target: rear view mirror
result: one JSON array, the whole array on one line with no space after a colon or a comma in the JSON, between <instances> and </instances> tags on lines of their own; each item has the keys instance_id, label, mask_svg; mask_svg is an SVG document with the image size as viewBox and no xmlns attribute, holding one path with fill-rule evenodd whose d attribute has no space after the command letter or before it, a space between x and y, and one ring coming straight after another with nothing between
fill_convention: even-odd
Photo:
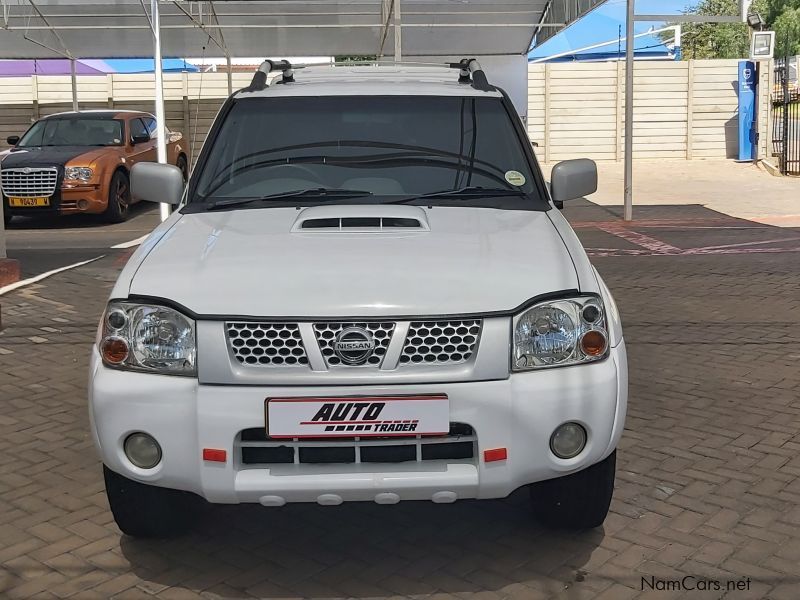
<instances>
[{"instance_id":1,"label":"rear view mirror","mask_svg":"<svg viewBox=\"0 0 800 600\"><path fill-rule=\"evenodd\" d=\"M581 198L592 194L597 191L598 183L598 176L596 163L588 159L577 159L560 162L553 167L551 177L551 194L553 201L557 208L562 208L565 201Z\"/></svg>"},{"instance_id":2,"label":"rear view mirror","mask_svg":"<svg viewBox=\"0 0 800 600\"><path fill-rule=\"evenodd\" d=\"M131 190L132 196L140 200L173 205L178 205L182 197L184 186L183 172L177 167L173 165L145 162L135 164L131 170Z\"/></svg>"},{"instance_id":3,"label":"rear view mirror","mask_svg":"<svg viewBox=\"0 0 800 600\"><path fill-rule=\"evenodd\" d=\"M132 140L133 145L137 145L137 144L149 142L151 139L150 135L146 133L141 134L133 135Z\"/></svg>"},{"instance_id":4,"label":"rear view mirror","mask_svg":"<svg viewBox=\"0 0 800 600\"><path fill-rule=\"evenodd\" d=\"M8 137L7 138L6 140L8 145L12 146L16 146L20 140L20 136L13 135Z\"/></svg>"}]
</instances>

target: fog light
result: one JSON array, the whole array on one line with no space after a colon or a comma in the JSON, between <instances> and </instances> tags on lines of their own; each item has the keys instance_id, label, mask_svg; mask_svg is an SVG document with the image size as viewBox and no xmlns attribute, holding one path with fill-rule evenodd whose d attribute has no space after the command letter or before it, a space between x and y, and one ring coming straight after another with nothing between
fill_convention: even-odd
<instances>
[{"instance_id":1,"label":"fog light","mask_svg":"<svg viewBox=\"0 0 800 600\"><path fill-rule=\"evenodd\" d=\"M568 459L573 458L579 454L584 448L586 444L587 436L585 429L579 424L572 422L561 424L553 433L550 440L550 447L553 454L562 459Z\"/></svg>"},{"instance_id":2,"label":"fog light","mask_svg":"<svg viewBox=\"0 0 800 600\"><path fill-rule=\"evenodd\" d=\"M77 208L80 210L85 210L88 208L89 204L87 200L83 199L82 199L77 202Z\"/></svg>"},{"instance_id":3,"label":"fog light","mask_svg":"<svg viewBox=\"0 0 800 600\"><path fill-rule=\"evenodd\" d=\"M162 455L160 446L153 437L145 433L138 432L132 434L127 437L124 443L124 451L128 459L136 466L143 469L149 469L154 467L160 462Z\"/></svg>"}]
</instances>

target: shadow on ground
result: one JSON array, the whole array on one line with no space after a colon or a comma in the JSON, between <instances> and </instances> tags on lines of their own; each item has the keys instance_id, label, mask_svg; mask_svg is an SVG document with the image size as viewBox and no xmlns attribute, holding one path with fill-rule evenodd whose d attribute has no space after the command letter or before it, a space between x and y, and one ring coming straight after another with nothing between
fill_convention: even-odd
<instances>
[{"instance_id":1,"label":"shadow on ground","mask_svg":"<svg viewBox=\"0 0 800 600\"><path fill-rule=\"evenodd\" d=\"M417 501L390 507L361 503L321 508L315 505L291 505L275 510L253 505L210 506L204 523L193 536L171 541L145 541L122 536L119 544L136 577L164 586L207 587L224 581L229 588L229 595L216 588L214 593L227 597L244 597L243 591L262 598L331 596L332 592L348 597L450 593L475 593L487 590L512 591L516 583L521 598L535 594L531 586L548 595L562 592L586 577L582 569L604 536L602 529L578 533L549 531L539 526L532 517L524 489L503 501L466 501L445 507Z\"/></svg>"}]
</instances>

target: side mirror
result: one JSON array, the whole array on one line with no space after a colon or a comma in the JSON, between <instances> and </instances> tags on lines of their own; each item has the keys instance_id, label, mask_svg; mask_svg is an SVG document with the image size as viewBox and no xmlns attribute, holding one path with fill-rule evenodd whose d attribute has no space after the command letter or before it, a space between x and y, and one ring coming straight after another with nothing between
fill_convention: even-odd
<instances>
[{"instance_id":1,"label":"side mirror","mask_svg":"<svg viewBox=\"0 0 800 600\"><path fill-rule=\"evenodd\" d=\"M135 164L131 170L131 195L140 200L173 205L178 205L182 197L184 186L183 173L179 168L173 165L145 162Z\"/></svg>"},{"instance_id":2,"label":"side mirror","mask_svg":"<svg viewBox=\"0 0 800 600\"><path fill-rule=\"evenodd\" d=\"M8 145L12 146L16 146L20 140L20 136L13 135L8 137L7 138L6 140Z\"/></svg>"},{"instance_id":3,"label":"side mirror","mask_svg":"<svg viewBox=\"0 0 800 600\"><path fill-rule=\"evenodd\" d=\"M553 167L551 177L551 194L553 201L557 208L563 208L563 202L587 196L597 191L598 183L598 176L596 163L588 159L578 159L560 162Z\"/></svg>"},{"instance_id":4,"label":"side mirror","mask_svg":"<svg viewBox=\"0 0 800 600\"><path fill-rule=\"evenodd\" d=\"M137 144L149 142L152 139L148 133L144 133L132 136L132 141L133 145L137 145Z\"/></svg>"}]
</instances>

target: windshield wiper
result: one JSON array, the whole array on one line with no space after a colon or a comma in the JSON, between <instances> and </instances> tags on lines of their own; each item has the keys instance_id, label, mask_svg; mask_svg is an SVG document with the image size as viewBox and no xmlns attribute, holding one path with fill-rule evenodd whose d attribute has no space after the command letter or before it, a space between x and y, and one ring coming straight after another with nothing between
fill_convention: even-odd
<instances>
[{"instance_id":1,"label":"windshield wiper","mask_svg":"<svg viewBox=\"0 0 800 600\"><path fill-rule=\"evenodd\" d=\"M453 190L443 190L405 198L388 202L388 204L403 204L426 199L451 198L496 197L519 196L527 195L521 190L517 190L494 188L486 188L478 186L469 186Z\"/></svg>"},{"instance_id":2,"label":"windshield wiper","mask_svg":"<svg viewBox=\"0 0 800 600\"><path fill-rule=\"evenodd\" d=\"M321 198L342 199L372 196L372 192L361 190L354 190L330 188L318 188L314 189L307 189L288 191L259 197L241 198L236 198L212 202L206 206L207 210L213 210L219 208L242 205L263 201L281 200L291 198Z\"/></svg>"}]
</instances>

